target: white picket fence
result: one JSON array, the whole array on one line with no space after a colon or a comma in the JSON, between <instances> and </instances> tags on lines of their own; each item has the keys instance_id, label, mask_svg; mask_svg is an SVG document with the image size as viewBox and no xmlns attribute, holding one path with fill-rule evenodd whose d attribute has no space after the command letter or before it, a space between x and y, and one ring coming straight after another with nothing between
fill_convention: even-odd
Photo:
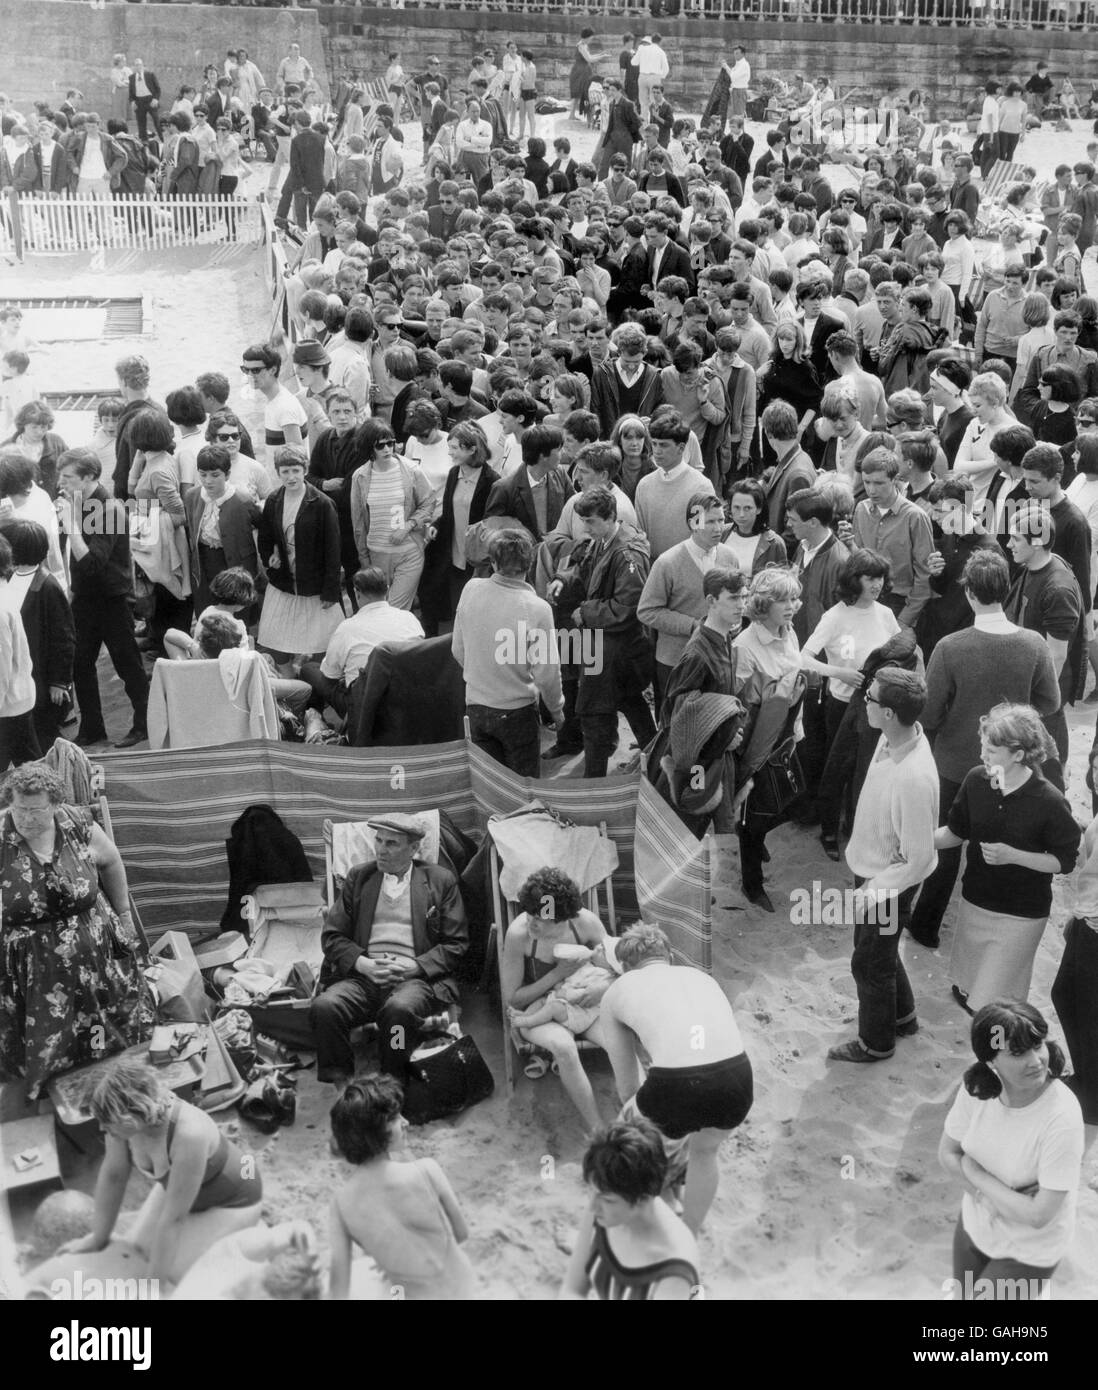
<instances>
[{"instance_id":1,"label":"white picket fence","mask_svg":"<svg viewBox=\"0 0 1098 1390\"><path fill-rule=\"evenodd\" d=\"M261 213L257 200L240 196L182 195L154 201L143 195L127 194L102 200L74 195L13 194L0 205L0 252L14 252L20 259L26 254L125 249L153 250L200 245L258 243L262 237Z\"/></svg>"}]
</instances>

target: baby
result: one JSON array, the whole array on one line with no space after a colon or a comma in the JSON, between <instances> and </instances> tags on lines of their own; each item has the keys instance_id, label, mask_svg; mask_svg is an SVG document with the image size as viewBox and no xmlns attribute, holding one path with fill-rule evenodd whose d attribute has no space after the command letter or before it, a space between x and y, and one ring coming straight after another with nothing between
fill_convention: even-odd
<instances>
[{"instance_id":1,"label":"baby","mask_svg":"<svg viewBox=\"0 0 1098 1390\"><path fill-rule=\"evenodd\" d=\"M585 961L577 970L550 990L546 996L525 1010L508 1009L509 1020L515 1027L528 1028L551 1022L561 1023L570 1033L580 1036L597 1020L601 999L621 969L616 956L617 939L609 937L593 949L570 945L557 948L558 958L573 959L583 953Z\"/></svg>"}]
</instances>

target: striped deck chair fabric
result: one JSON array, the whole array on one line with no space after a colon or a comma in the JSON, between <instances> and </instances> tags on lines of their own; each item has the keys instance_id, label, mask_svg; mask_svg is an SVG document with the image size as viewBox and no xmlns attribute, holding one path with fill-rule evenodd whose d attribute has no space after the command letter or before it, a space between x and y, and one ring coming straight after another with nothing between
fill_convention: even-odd
<instances>
[{"instance_id":1,"label":"striped deck chair fabric","mask_svg":"<svg viewBox=\"0 0 1098 1390\"><path fill-rule=\"evenodd\" d=\"M980 185L980 195L982 201L992 201L1004 194L1011 184L1024 181L1027 165L998 160L993 165L987 177Z\"/></svg>"},{"instance_id":2,"label":"striped deck chair fabric","mask_svg":"<svg viewBox=\"0 0 1098 1390\"><path fill-rule=\"evenodd\" d=\"M696 840L647 779L641 778L637 797L635 846L636 890L642 920L661 927L669 938L677 960L712 973L712 900L709 839Z\"/></svg>"}]
</instances>

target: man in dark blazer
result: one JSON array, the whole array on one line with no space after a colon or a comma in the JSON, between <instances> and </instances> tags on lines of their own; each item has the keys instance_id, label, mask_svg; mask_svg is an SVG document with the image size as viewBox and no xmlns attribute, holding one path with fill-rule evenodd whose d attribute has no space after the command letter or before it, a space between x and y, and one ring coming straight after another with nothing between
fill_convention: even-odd
<instances>
[{"instance_id":1,"label":"man in dark blazer","mask_svg":"<svg viewBox=\"0 0 1098 1390\"><path fill-rule=\"evenodd\" d=\"M208 445L198 451L197 466L200 486L188 488L183 498L190 557L191 581L195 613L199 616L213 601L209 588L214 576L228 568L244 568L254 579L259 573L258 556L252 530L260 525L261 511L246 495L235 491L228 482L231 460L227 449L217 445ZM206 513L210 509L216 513L216 522Z\"/></svg>"},{"instance_id":2,"label":"man in dark blazer","mask_svg":"<svg viewBox=\"0 0 1098 1390\"><path fill-rule=\"evenodd\" d=\"M720 142L719 149L722 164L732 170L739 178L744 188L748 186L750 171L750 159L754 146L754 139L744 131L744 117L732 115L729 119L729 131Z\"/></svg>"},{"instance_id":3,"label":"man in dark blazer","mask_svg":"<svg viewBox=\"0 0 1098 1390\"><path fill-rule=\"evenodd\" d=\"M162 138L160 111L161 88L155 72L145 70L142 59L134 59L134 69L129 78L129 104L134 107L138 128L139 137L143 143L147 143L148 135L148 122L150 118L158 138Z\"/></svg>"},{"instance_id":4,"label":"man in dark blazer","mask_svg":"<svg viewBox=\"0 0 1098 1390\"><path fill-rule=\"evenodd\" d=\"M826 349L826 342L833 332L846 331L846 321L838 315L822 309L822 305L830 296L830 284L821 279L800 284L797 289L798 317L807 339L809 359L816 370L819 381L823 384L835 379L836 373Z\"/></svg>"},{"instance_id":5,"label":"man in dark blazer","mask_svg":"<svg viewBox=\"0 0 1098 1390\"><path fill-rule=\"evenodd\" d=\"M522 466L493 486L484 513L486 518L501 516L513 518L521 523L538 543L555 528L573 487L565 471L558 466L564 441L562 432L551 426L534 425L525 431L521 438Z\"/></svg>"},{"instance_id":6,"label":"man in dark blazer","mask_svg":"<svg viewBox=\"0 0 1098 1390\"><path fill-rule=\"evenodd\" d=\"M380 1070L404 1082L409 1058L418 1044L424 1020L445 1011L458 997L453 974L468 950L469 938L465 911L455 875L448 869L416 859L426 830L417 817L395 812L367 822L374 833L374 859L353 867L329 910L321 938L325 961L321 983L326 986L313 1002L310 1018L317 1045L317 1079L341 1087L355 1071L350 1035L353 1028L371 1022L377 1023Z\"/></svg>"},{"instance_id":7,"label":"man in dark blazer","mask_svg":"<svg viewBox=\"0 0 1098 1390\"><path fill-rule=\"evenodd\" d=\"M654 290L660 281L668 276L677 276L687 281L691 297L696 291L696 274L692 266L689 252L682 246L670 238L671 224L665 215L659 212L649 212L644 219L645 237L648 247L647 266L649 287Z\"/></svg>"},{"instance_id":8,"label":"man in dark blazer","mask_svg":"<svg viewBox=\"0 0 1098 1390\"><path fill-rule=\"evenodd\" d=\"M773 450L777 461L764 475L763 484L766 492L767 522L768 528L784 538L791 560L799 544L787 517L789 498L797 492L812 487L816 480L816 471L811 459L801 446L798 436L798 418L795 410L786 401L774 400L762 411L761 426L763 435Z\"/></svg>"},{"instance_id":9,"label":"man in dark blazer","mask_svg":"<svg viewBox=\"0 0 1098 1390\"><path fill-rule=\"evenodd\" d=\"M591 409L598 416L601 439L609 439L618 420L626 413L649 418L663 401L661 372L658 368L643 361L647 345L647 336L639 324L625 323L614 330L612 340L618 354L616 359L594 366L591 377Z\"/></svg>"},{"instance_id":10,"label":"man in dark blazer","mask_svg":"<svg viewBox=\"0 0 1098 1390\"><path fill-rule=\"evenodd\" d=\"M294 133L290 143L289 170L284 183L275 217L284 220L293 201L295 220L300 228L307 227L316 201L325 188L324 168L325 158L325 141L323 136L313 129L308 112L300 111L293 116Z\"/></svg>"},{"instance_id":11,"label":"man in dark blazer","mask_svg":"<svg viewBox=\"0 0 1098 1390\"><path fill-rule=\"evenodd\" d=\"M75 742L83 748L106 740L97 675L97 659L104 644L133 708L133 725L117 747L132 747L147 738L148 681L136 643L133 609L134 586L129 533L124 505L100 487L101 462L91 449L71 449L60 455L58 523L66 539L70 562L73 619L76 636L73 670L75 691L80 713L80 730Z\"/></svg>"}]
</instances>

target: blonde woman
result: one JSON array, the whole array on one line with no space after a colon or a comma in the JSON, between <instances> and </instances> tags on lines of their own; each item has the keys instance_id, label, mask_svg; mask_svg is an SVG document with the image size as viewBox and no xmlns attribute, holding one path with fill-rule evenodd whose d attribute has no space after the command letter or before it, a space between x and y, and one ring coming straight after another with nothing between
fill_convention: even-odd
<instances>
[{"instance_id":1,"label":"blonde woman","mask_svg":"<svg viewBox=\"0 0 1098 1390\"><path fill-rule=\"evenodd\" d=\"M990 485L998 470L998 463L990 447L991 440L999 430L1018 423L1007 408L1007 388L1002 379L994 373L981 373L973 379L968 391L968 396L974 415L963 435L954 460L953 468L956 473L971 477L974 485L974 505L979 506L985 499Z\"/></svg>"},{"instance_id":2,"label":"blonde woman","mask_svg":"<svg viewBox=\"0 0 1098 1390\"><path fill-rule=\"evenodd\" d=\"M782 821L784 808L776 809L765 800L765 777L756 782L756 776L786 735L799 724L798 711L805 687L799 643L791 623L800 606L801 586L792 569L774 567L761 570L751 579L745 610L749 626L733 641L736 657L736 696L748 706L745 736L737 756L737 800L743 799L743 818L739 832L742 886L747 899L767 912L775 911L762 881L766 833ZM786 720L772 718L778 703L785 704ZM762 736L764 705L771 735Z\"/></svg>"},{"instance_id":3,"label":"blonde woman","mask_svg":"<svg viewBox=\"0 0 1098 1390\"><path fill-rule=\"evenodd\" d=\"M1052 905L1052 875L1073 870L1082 834L1065 796L1042 777L1041 764L1056 756L1056 749L1038 713L1026 704L999 704L980 720L981 765L968 773L948 813L947 823L934 834L937 849L954 848L969 842L960 911L950 965L954 997L970 1014L997 998L1025 1001L1029 992L1033 963Z\"/></svg>"},{"instance_id":4,"label":"blonde woman","mask_svg":"<svg viewBox=\"0 0 1098 1390\"><path fill-rule=\"evenodd\" d=\"M155 1184L128 1233L127 1241L147 1258L149 1276L174 1284L218 1238L259 1223L261 1211L262 1185L256 1157L243 1152L222 1134L212 1117L172 1094L152 1067L128 1055L111 1062L90 1088L86 1103L106 1136L106 1153L96 1182L94 1227L91 1234L62 1247L62 1253L77 1254L104 1250L112 1238L131 1173L135 1170Z\"/></svg>"}]
</instances>

